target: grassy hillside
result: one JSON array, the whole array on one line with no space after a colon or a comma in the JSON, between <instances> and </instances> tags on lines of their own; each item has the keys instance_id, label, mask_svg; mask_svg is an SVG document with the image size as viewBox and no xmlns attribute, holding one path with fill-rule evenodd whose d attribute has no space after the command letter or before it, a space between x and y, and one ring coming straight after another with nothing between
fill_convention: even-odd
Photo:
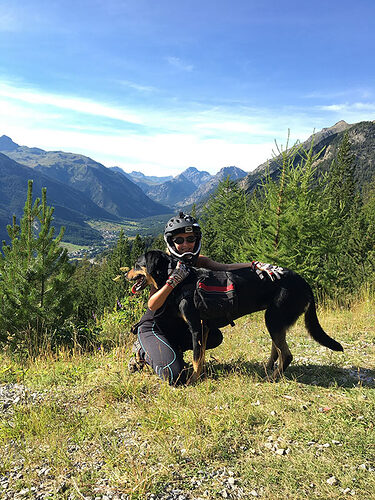
<instances>
[{"instance_id":1,"label":"grassy hillside","mask_svg":"<svg viewBox=\"0 0 375 500\"><path fill-rule=\"evenodd\" d=\"M0 464L0 498L16 498L16 492L22 492L22 498L90 499L211 499L220 498L305 499L371 499L375 490L375 437L374 426L375 404L375 328L373 320L374 303L367 300L350 310L319 311L321 323L330 334L344 345L344 354L332 353L307 337L301 322L296 325L288 337L295 361L279 384L263 380L263 363L269 354L270 342L261 314L241 319L235 327L224 329L224 343L207 355L207 378L192 387L171 388L147 372L130 375L126 369L133 337L122 335L114 351L85 355L61 353L56 356L47 356L24 365L3 357L0 382L0 444L3 459ZM107 318L107 332L122 334L127 329L114 316Z\"/></svg>"}]
</instances>

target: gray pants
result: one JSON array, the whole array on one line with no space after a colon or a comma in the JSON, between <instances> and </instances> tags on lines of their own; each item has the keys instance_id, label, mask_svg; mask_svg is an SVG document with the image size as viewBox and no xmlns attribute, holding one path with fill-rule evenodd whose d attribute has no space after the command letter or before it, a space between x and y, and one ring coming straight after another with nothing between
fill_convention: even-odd
<instances>
[{"instance_id":1,"label":"gray pants","mask_svg":"<svg viewBox=\"0 0 375 500\"><path fill-rule=\"evenodd\" d=\"M183 353L188 350L192 350L192 341L190 333L185 322L177 323L172 331L162 328L152 319L148 319L140 323L138 330L138 338L142 348L141 357L143 354L146 363L150 365L158 376L163 380L167 380L170 385L181 384L185 383L187 371L183 358ZM206 349L211 349L220 345L223 339L222 332L218 329L210 329L208 335Z\"/></svg>"}]
</instances>

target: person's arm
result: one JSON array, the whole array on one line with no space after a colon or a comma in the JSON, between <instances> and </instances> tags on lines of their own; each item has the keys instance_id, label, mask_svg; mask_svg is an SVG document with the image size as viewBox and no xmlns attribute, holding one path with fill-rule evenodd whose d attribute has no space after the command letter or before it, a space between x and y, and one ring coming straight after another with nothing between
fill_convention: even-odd
<instances>
[{"instance_id":1,"label":"person's arm","mask_svg":"<svg viewBox=\"0 0 375 500\"><path fill-rule=\"evenodd\" d=\"M231 271L249 267L256 272L260 279L264 279L264 274L270 278L273 282L276 279L280 279L284 272L283 268L279 266L272 265L265 263L257 261L253 261L249 263L241 263L225 264L217 262L207 257L199 256L198 258L196 267L204 268L215 271Z\"/></svg>"},{"instance_id":2,"label":"person's arm","mask_svg":"<svg viewBox=\"0 0 375 500\"><path fill-rule=\"evenodd\" d=\"M205 268L210 270L219 271L230 271L248 267L251 267L252 263L236 263L226 264L217 262L207 257L203 256L199 256L197 262L196 267Z\"/></svg>"},{"instance_id":3,"label":"person's arm","mask_svg":"<svg viewBox=\"0 0 375 500\"><path fill-rule=\"evenodd\" d=\"M176 286L180 283L187 277L189 273L189 269L179 261L176 267L169 276L165 284L159 289L153 293L153 290L151 290L151 295L148 301L148 308L153 311L155 311L164 305L167 298Z\"/></svg>"},{"instance_id":4,"label":"person's arm","mask_svg":"<svg viewBox=\"0 0 375 500\"><path fill-rule=\"evenodd\" d=\"M166 300L168 296L169 296L173 289L169 286L166 284L161 287L161 288L157 290L149 297L148 304L148 308L153 311L155 311L161 307L162 307Z\"/></svg>"}]
</instances>

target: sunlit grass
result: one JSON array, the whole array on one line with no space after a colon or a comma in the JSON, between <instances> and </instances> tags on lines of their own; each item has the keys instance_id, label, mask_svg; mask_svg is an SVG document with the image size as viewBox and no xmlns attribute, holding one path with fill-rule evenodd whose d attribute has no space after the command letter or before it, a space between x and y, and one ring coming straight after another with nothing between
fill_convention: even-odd
<instances>
[{"instance_id":1,"label":"sunlit grass","mask_svg":"<svg viewBox=\"0 0 375 500\"><path fill-rule=\"evenodd\" d=\"M372 313L374 305L364 302L349 310L321 310L318 315L325 330L344 345L345 353L333 353L307 337L301 321L288 333L288 341L294 356L292 366L277 384L265 381L263 363L269 355L270 341L261 313L239 320L234 328L224 329L224 343L216 349L207 352L206 377L191 387L171 388L150 372L128 374L127 367L133 337L129 337L110 352L99 350L90 354L73 354L65 351L40 357L33 362L19 362L2 357L1 384L24 384L28 390L15 405L1 411L0 440L3 458L0 470L16 491L42 483L52 498L81 498L86 495L123 494L139 499L168 490L180 490L194 498L252 498L256 495L263 499L342 498L371 499L375 488L375 441L374 421L375 329Z\"/></svg>"}]
</instances>

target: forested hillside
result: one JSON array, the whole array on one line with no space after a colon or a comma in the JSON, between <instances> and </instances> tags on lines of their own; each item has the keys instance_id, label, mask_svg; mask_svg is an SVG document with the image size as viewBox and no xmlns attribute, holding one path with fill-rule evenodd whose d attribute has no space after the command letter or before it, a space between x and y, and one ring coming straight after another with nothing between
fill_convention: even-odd
<instances>
[{"instance_id":1,"label":"forested hillside","mask_svg":"<svg viewBox=\"0 0 375 500\"><path fill-rule=\"evenodd\" d=\"M349 130L342 137L337 149L330 155L330 168L326 171L321 169L322 152L317 152L313 144L308 151L300 145L290 148L282 153L277 162L277 175L264 174L256 189L253 188L250 195L233 183L226 181L203 209L201 216L204 236L203 252L211 256L216 260L226 262L259 260L276 263L295 270L303 275L314 287L317 294L326 297L336 297L345 303L364 286L374 288L375 252L375 181L368 182L363 178L361 185L362 193L358 194L358 172L365 172L365 168L359 168L360 160L352 149Z\"/></svg>"},{"instance_id":2,"label":"forested hillside","mask_svg":"<svg viewBox=\"0 0 375 500\"><path fill-rule=\"evenodd\" d=\"M313 146L308 151L299 145L282 152L278 177L265 176L258 188L249 195L237 184L229 179L224 180L198 215L203 234L203 254L221 262L250 262L254 260L273 263L290 268L301 274L311 284L319 300L334 300L344 306L348 305L360 294L374 292L375 274L375 181L363 182L360 195L357 188L357 158L353 153L349 133L345 133L333 157L329 171L320 171L320 152L316 153ZM10 245L3 245L0 264L0 340L4 344L34 352L48 343L56 347L61 343L71 344L79 333L82 342L105 342L100 336L101 317L117 308L128 322L135 320L144 299L130 297L129 287L122 277L119 281L114 281L121 267L130 267L147 248L165 248L162 236L144 239L138 236L131 242L122 232L114 249L98 257L94 262L85 259L76 264L67 263L66 254L56 251L63 234L54 240L52 211L46 219L46 196L43 190L42 204L31 201L30 186L22 220L14 219L9 228ZM45 290L55 290L50 297L51 303L41 300ZM9 345L9 332L13 332L12 341ZM34 187L34 196L39 194ZM64 299L60 300L60 291Z\"/></svg>"},{"instance_id":3,"label":"forested hillside","mask_svg":"<svg viewBox=\"0 0 375 500\"><path fill-rule=\"evenodd\" d=\"M302 144L302 149L307 150L312 146L314 155L321 151L321 153L316 160L317 173L326 172L330 169L331 165L337 154L345 133L347 133L351 145L351 149L354 161L354 178L358 189L361 190L371 181L375 174L375 122L366 121L351 125L342 121L331 127L323 130L315 134ZM241 183L242 187L249 193L258 186L264 176L269 174L274 180L280 176L282 159L280 155L261 165L256 169L245 177ZM301 156L297 153L293 161L293 165L296 166L301 162Z\"/></svg>"}]
</instances>

